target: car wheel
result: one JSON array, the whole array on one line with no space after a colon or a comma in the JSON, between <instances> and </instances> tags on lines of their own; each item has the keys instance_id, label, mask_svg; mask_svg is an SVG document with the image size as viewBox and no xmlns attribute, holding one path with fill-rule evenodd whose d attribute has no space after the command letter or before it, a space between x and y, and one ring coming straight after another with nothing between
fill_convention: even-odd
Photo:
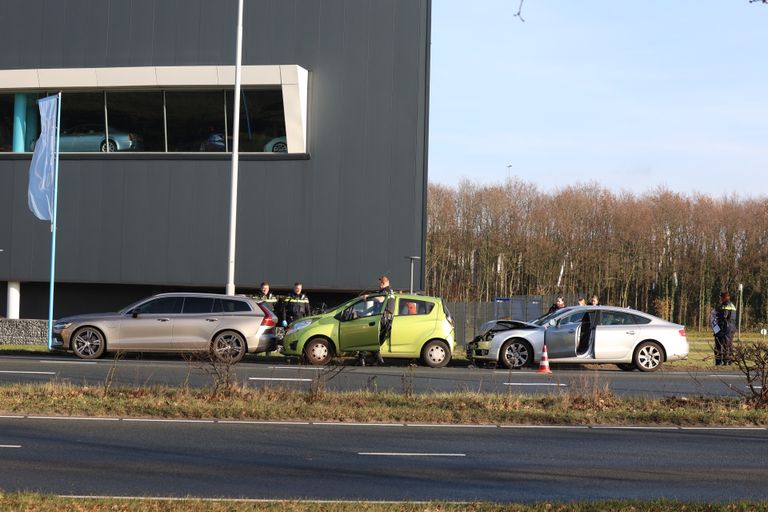
<instances>
[{"instance_id":1,"label":"car wheel","mask_svg":"<svg viewBox=\"0 0 768 512\"><path fill-rule=\"evenodd\" d=\"M633 360L633 364L642 372L652 372L657 370L661 367L663 360L663 354L659 344L652 342L641 342L636 349Z\"/></svg>"},{"instance_id":2,"label":"car wheel","mask_svg":"<svg viewBox=\"0 0 768 512\"><path fill-rule=\"evenodd\" d=\"M451 354L449 348L443 341L437 340L431 340L424 345L421 352L421 359L424 364L429 367L436 368L445 367L451 359Z\"/></svg>"},{"instance_id":3,"label":"car wheel","mask_svg":"<svg viewBox=\"0 0 768 512\"><path fill-rule=\"evenodd\" d=\"M526 341L519 339L512 339L505 342L500 349L499 362L504 368L511 369L518 369L526 366L532 364L533 360L533 351L531 345Z\"/></svg>"},{"instance_id":4,"label":"car wheel","mask_svg":"<svg viewBox=\"0 0 768 512\"><path fill-rule=\"evenodd\" d=\"M633 371L637 369L637 367L632 363L624 363L622 364L618 364L616 365L620 370L625 371Z\"/></svg>"},{"instance_id":5,"label":"car wheel","mask_svg":"<svg viewBox=\"0 0 768 512\"><path fill-rule=\"evenodd\" d=\"M211 345L211 352L215 360L225 363L237 363L243 358L247 350L247 346L243 337L238 333L234 331L223 331L215 336Z\"/></svg>"},{"instance_id":6,"label":"car wheel","mask_svg":"<svg viewBox=\"0 0 768 512\"><path fill-rule=\"evenodd\" d=\"M101 145L100 146L100 151L103 152L116 152L117 150L116 143L112 140L108 140L110 141L102 141Z\"/></svg>"},{"instance_id":7,"label":"car wheel","mask_svg":"<svg viewBox=\"0 0 768 512\"><path fill-rule=\"evenodd\" d=\"M313 338L307 342L303 350L305 360L311 365L327 365L331 360L333 356L333 352L328 341L323 338Z\"/></svg>"},{"instance_id":8,"label":"car wheel","mask_svg":"<svg viewBox=\"0 0 768 512\"><path fill-rule=\"evenodd\" d=\"M104 336L98 329L91 327L82 327L73 334L71 341L71 347L77 357L84 359L97 359L104 355L106 347L106 341Z\"/></svg>"},{"instance_id":9,"label":"car wheel","mask_svg":"<svg viewBox=\"0 0 768 512\"><path fill-rule=\"evenodd\" d=\"M276 143L272 145L272 152L277 153L286 153L287 151L287 144L288 143L280 141L282 142L276 142Z\"/></svg>"}]
</instances>

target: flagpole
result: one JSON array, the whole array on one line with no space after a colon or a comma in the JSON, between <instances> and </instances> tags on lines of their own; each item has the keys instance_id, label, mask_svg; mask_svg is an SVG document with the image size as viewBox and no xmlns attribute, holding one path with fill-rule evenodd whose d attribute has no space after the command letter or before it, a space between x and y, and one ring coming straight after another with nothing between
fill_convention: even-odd
<instances>
[{"instance_id":1,"label":"flagpole","mask_svg":"<svg viewBox=\"0 0 768 512\"><path fill-rule=\"evenodd\" d=\"M49 297L48 330L48 347L51 351L53 342L52 335L54 298L54 286L55 266L57 219L58 180L59 162L60 124L61 112L61 102L62 94L60 91L57 95L56 143L54 163L53 203L51 219L51 257L50 274Z\"/></svg>"},{"instance_id":2,"label":"flagpole","mask_svg":"<svg viewBox=\"0 0 768 512\"><path fill-rule=\"evenodd\" d=\"M241 79L242 45L243 21L243 0L238 0L238 7L236 49L235 78L234 103L232 156L231 175L230 212L228 262L228 277L226 288L226 295L234 295L235 291L235 260L236 238L238 181L239 171L239 131L240 109Z\"/></svg>"}]
</instances>

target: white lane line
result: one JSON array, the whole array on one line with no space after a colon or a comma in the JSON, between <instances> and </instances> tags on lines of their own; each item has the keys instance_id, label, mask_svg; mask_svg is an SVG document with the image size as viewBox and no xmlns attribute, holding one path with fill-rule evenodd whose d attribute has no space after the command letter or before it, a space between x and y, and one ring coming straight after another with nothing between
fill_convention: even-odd
<instances>
[{"instance_id":1,"label":"white lane line","mask_svg":"<svg viewBox=\"0 0 768 512\"><path fill-rule=\"evenodd\" d=\"M56 495L60 498L87 500L115 500L122 501L126 500L139 501L187 502L192 501L198 502L227 503L233 502L244 503L270 504L275 503L276 500L272 498L256 499L252 498L215 498L193 497L155 496L128 496L122 495L118 496L86 495ZM435 502L427 501L396 501L374 500L361 501L359 500L314 500L308 499L302 500L292 499L291 502L306 504L371 504L402 505L403 503L419 505L433 505ZM473 502L447 501L440 501L450 505L468 505Z\"/></svg>"},{"instance_id":2,"label":"white lane line","mask_svg":"<svg viewBox=\"0 0 768 512\"><path fill-rule=\"evenodd\" d=\"M0 371L0 373L5 374L22 374L43 375L56 375L56 372L52 372L32 371L12 371L8 370L10 371Z\"/></svg>"},{"instance_id":3,"label":"white lane line","mask_svg":"<svg viewBox=\"0 0 768 512\"><path fill-rule=\"evenodd\" d=\"M70 360L72 361L64 360L39 360L38 362L44 363L61 364L66 364L89 365L95 365L99 363L91 361Z\"/></svg>"},{"instance_id":4,"label":"white lane line","mask_svg":"<svg viewBox=\"0 0 768 512\"><path fill-rule=\"evenodd\" d=\"M290 421L260 421L238 420L219 420L218 423L223 424L235 424L258 425L310 425L310 422Z\"/></svg>"},{"instance_id":5,"label":"white lane line","mask_svg":"<svg viewBox=\"0 0 768 512\"><path fill-rule=\"evenodd\" d=\"M741 375L725 374L709 374L711 375L707 375L707 377L718 378L745 378Z\"/></svg>"},{"instance_id":6,"label":"white lane line","mask_svg":"<svg viewBox=\"0 0 768 512\"><path fill-rule=\"evenodd\" d=\"M379 427L401 427L406 425L399 423L357 423L335 422L312 422L313 425L334 426L343 426L366 427L372 426Z\"/></svg>"},{"instance_id":7,"label":"white lane line","mask_svg":"<svg viewBox=\"0 0 768 512\"><path fill-rule=\"evenodd\" d=\"M439 424L417 423L406 423L403 425L407 427L430 428L497 428L497 425L487 425L479 424L481 425L465 424Z\"/></svg>"},{"instance_id":8,"label":"white lane line","mask_svg":"<svg viewBox=\"0 0 768 512\"><path fill-rule=\"evenodd\" d=\"M358 455L365 456L389 456L412 457L464 457L467 455L463 453L418 453L396 452L358 452Z\"/></svg>"},{"instance_id":9,"label":"white lane line","mask_svg":"<svg viewBox=\"0 0 768 512\"><path fill-rule=\"evenodd\" d=\"M588 429L591 427L584 425L499 425L499 428L506 429L562 429L577 430Z\"/></svg>"},{"instance_id":10,"label":"white lane line","mask_svg":"<svg viewBox=\"0 0 768 512\"><path fill-rule=\"evenodd\" d=\"M0 445L0 448L7 448L11 449L16 448L20 448L23 446L19 445Z\"/></svg>"},{"instance_id":11,"label":"white lane line","mask_svg":"<svg viewBox=\"0 0 768 512\"><path fill-rule=\"evenodd\" d=\"M250 377L249 380L258 381L282 381L305 382L312 382L312 379L306 378L274 378L254 377Z\"/></svg>"},{"instance_id":12,"label":"white lane line","mask_svg":"<svg viewBox=\"0 0 768 512\"><path fill-rule=\"evenodd\" d=\"M542 386L563 387L567 387L567 384L557 383L530 383L504 382L503 384L507 386Z\"/></svg>"},{"instance_id":13,"label":"white lane line","mask_svg":"<svg viewBox=\"0 0 768 512\"><path fill-rule=\"evenodd\" d=\"M212 424L216 423L216 420L187 420L179 419L169 420L165 419L143 418L123 418L122 421L130 422L143 423L180 423L203 424Z\"/></svg>"},{"instance_id":14,"label":"white lane line","mask_svg":"<svg viewBox=\"0 0 768 512\"><path fill-rule=\"evenodd\" d=\"M296 370L300 370L321 371L327 368L319 367L310 367L288 366L269 366L266 368L271 369L277 369Z\"/></svg>"},{"instance_id":15,"label":"white lane line","mask_svg":"<svg viewBox=\"0 0 768 512\"><path fill-rule=\"evenodd\" d=\"M46 416L30 415L25 418L31 419L54 420L67 420L90 421L120 421L122 418L114 417L99 417L63 416Z\"/></svg>"}]
</instances>

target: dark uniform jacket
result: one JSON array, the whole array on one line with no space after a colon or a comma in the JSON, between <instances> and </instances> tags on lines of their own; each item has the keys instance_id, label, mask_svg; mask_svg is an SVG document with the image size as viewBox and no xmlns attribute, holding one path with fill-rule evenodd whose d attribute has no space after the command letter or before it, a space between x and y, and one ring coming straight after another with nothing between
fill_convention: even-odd
<instances>
[{"instance_id":1,"label":"dark uniform jacket","mask_svg":"<svg viewBox=\"0 0 768 512\"><path fill-rule=\"evenodd\" d=\"M717 323L722 333L726 335L733 335L736 330L736 307L730 302L720 304L717 309Z\"/></svg>"},{"instance_id":2,"label":"dark uniform jacket","mask_svg":"<svg viewBox=\"0 0 768 512\"><path fill-rule=\"evenodd\" d=\"M310 306L308 297L303 293L297 295L293 292L290 292L283 300L283 319L289 324L294 321L310 315Z\"/></svg>"}]
</instances>

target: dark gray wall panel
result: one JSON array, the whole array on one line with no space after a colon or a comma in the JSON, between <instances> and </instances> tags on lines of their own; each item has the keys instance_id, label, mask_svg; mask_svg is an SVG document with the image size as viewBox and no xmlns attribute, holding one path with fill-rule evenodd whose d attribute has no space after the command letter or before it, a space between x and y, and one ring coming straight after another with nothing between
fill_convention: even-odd
<instances>
[{"instance_id":1,"label":"dark gray wall panel","mask_svg":"<svg viewBox=\"0 0 768 512\"><path fill-rule=\"evenodd\" d=\"M408 287L408 255L420 254L424 243L424 202L429 0L246 0L243 59L244 64L298 64L310 70L308 160L240 161L236 285L254 288L264 278L281 288L301 279L308 288L355 290L374 287L377 274L389 273L396 288ZM84 159L62 158L61 179L58 281L177 286L223 286L226 282L230 165L226 159L144 158L93 156ZM236 0L0 0L12 15L0 17L0 40L6 44L0 55L0 69L164 65L226 65L234 63ZM0 158L0 248L14 248L0 257L0 280L46 281L51 238L46 223L34 219L26 206L27 160ZM20 38L8 34L39 34Z\"/></svg>"}]
</instances>

